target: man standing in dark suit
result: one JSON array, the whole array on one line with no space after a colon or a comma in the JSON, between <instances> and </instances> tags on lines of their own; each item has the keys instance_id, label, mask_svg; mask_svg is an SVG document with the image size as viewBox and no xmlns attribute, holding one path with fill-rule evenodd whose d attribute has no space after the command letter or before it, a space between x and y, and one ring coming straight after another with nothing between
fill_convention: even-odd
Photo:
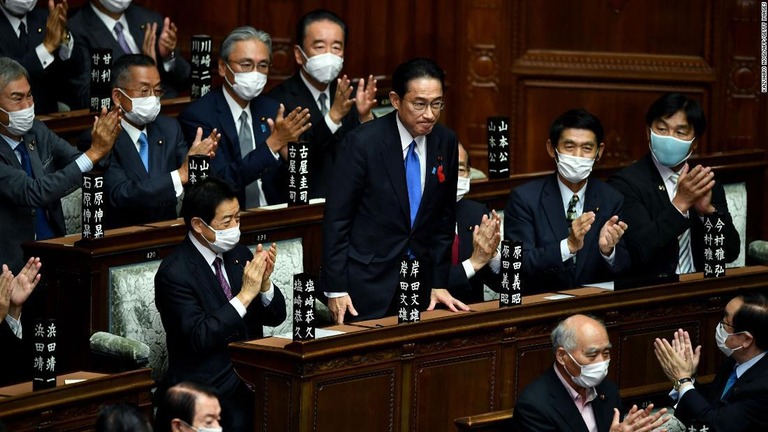
<instances>
[{"instance_id":1,"label":"man standing in dark suit","mask_svg":"<svg viewBox=\"0 0 768 432\"><path fill-rule=\"evenodd\" d=\"M282 164L280 157L287 158L287 144L296 141L310 127L308 110L297 107L284 117L284 106L261 94L266 83L271 61L271 37L265 32L247 26L234 29L222 43L218 65L218 73L224 80L224 86L212 91L193 103L180 114L179 120L187 140L191 141L201 126L205 135L216 129L222 134L216 158L212 162L212 168L215 175L227 181L237 189L239 201L244 208L253 208L269 204L284 202L277 190L262 182L262 177L277 169Z\"/></svg>"},{"instance_id":2,"label":"man standing in dark suit","mask_svg":"<svg viewBox=\"0 0 768 432\"><path fill-rule=\"evenodd\" d=\"M706 121L703 111L696 101L678 93L670 93L662 96L651 105L646 115L647 135L650 151L646 156L611 177L608 182L624 195L625 219L632 228L627 237L627 243L632 259L632 274L638 276L662 276L703 271L704 249L704 236L703 215L717 215L725 224L725 261L730 262L738 258L740 247L739 235L733 224L722 185L714 180L714 173L711 168L699 165L691 169L686 161L695 149L706 128Z\"/></svg>"},{"instance_id":3,"label":"man standing in dark suit","mask_svg":"<svg viewBox=\"0 0 768 432\"><path fill-rule=\"evenodd\" d=\"M39 272L41 265L39 258L30 258L15 278L7 265L3 264L0 279L0 344L4 351L4 365L0 372L0 385L4 386L20 382L26 381L31 373L32 355L31 345L24 343L22 333L21 314L23 305L39 282L40 278Z\"/></svg>"},{"instance_id":4,"label":"man standing in dark suit","mask_svg":"<svg viewBox=\"0 0 768 432\"><path fill-rule=\"evenodd\" d=\"M617 386L606 378L610 361L611 343L603 323L591 317L580 315L573 315L559 323L551 335L555 361L553 366L524 389L517 399L513 419L517 432L637 432L651 431L666 421L665 408L652 415L653 404L641 411L634 405L622 422L620 416L623 411Z\"/></svg>"},{"instance_id":5,"label":"man standing in dark suit","mask_svg":"<svg viewBox=\"0 0 768 432\"><path fill-rule=\"evenodd\" d=\"M342 323L347 312L358 319L378 318L397 313L396 291L401 260L408 255L419 260L421 277L420 305L426 305L429 299L429 311L441 302L452 310L467 310L466 305L453 298L447 290L450 267L451 246L454 238L457 173L457 141L454 132L436 123L443 107L444 72L432 60L415 59L399 65L393 73L393 90L389 96L396 111L360 126L346 136L336 161L324 215L324 251L323 280L329 308L336 322Z\"/></svg>"},{"instance_id":6,"label":"man standing in dark suit","mask_svg":"<svg viewBox=\"0 0 768 432\"><path fill-rule=\"evenodd\" d=\"M262 325L277 326L286 319L286 307L283 295L271 282L270 277L273 270L277 252L274 244L266 251L259 245L255 256L239 242L240 207L234 189L224 181L211 177L196 183L186 191L182 206L182 213L189 233L185 239L161 264L155 277L155 299L166 333L169 361L169 367L164 386L168 387L183 381L199 382L213 387L219 393L222 410L222 425L225 431L253 431L253 392L235 373L228 348L228 343L262 337Z\"/></svg>"},{"instance_id":7,"label":"man standing in dark suit","mask_svg":"<svg viewBox=\"0 0 768 432\"><path fill-rule=\"evenodd\" d=\"M594 163L600 158L604 149L602 125L597 117L583 110L571 110L556 118L552 125L546 147L557 166L557 173L525 184L512 190L505 212L504 227L504 239L523 241L523 271L526 293L533 293L567 289L594 282L614 280L617 275L629 268L629 255L621 239L628 226L621 220L623 199L619 193L598 179L589 176Z\"/></svg>"},{"instance_id":8,"label":"man standing in dark suit","mask_svg":"<svg viewBox=\"0 0 768 432\"><path fill-rule=\"evenodd\" d=\"M765 411L768 404L768 321L768 301L764 295L756 292L745 292L729 301L724 310L723 320L718 323L715 336L718 347L728 358L723 362L711 386L705 392L696 388L694 380L701 354L701 346L693 349L689 334L681 329L677 331L670 342L663 339L657 339L654 343L655 353L666 376L674 382L674 390L670 395L677 401L675 416L687 426L707 426L712 432L755 432L768 430L768 416Z\"/></svg>"},{"instance_id":9,"label":"man standing in dark suit","mask_svg":"<svg viewBox=\"0 0 768 432\"><path fill-rule=\"evenodd\" d=\"M167 98L177 97L179 93L188 89L191 83L191 65L177 53L177 27L167 16L164 20L161 15L140 6L132 4L131 0L92 0L76 13L70 21L70 28L77 38L77 48L82 50L84 59L90 59L89 51L93 49L112 49L113 61L126 54L144 54L152 58L158 65ZM90 62L86 60L86 71L72 83L79 92L81 107L87 107L90 87Z\"/></svg>"},{"instance_id":10,"label":"man standing in dark suit","mask_svg":"<svg viewBox=\"0 0 768 432\"><path fill-rule=\"evenodd\" d=\"M349 98L354 89L346 75L336 78L342 68L347 35L347 25L333 12L320 8L304 15L297 23L294 56L301 70L272 90L267 95L284 104L289 111L298 106L308 107L313 126L299 138L310 145L309 162L309 198L325 198L328 189L333 165L340 142L347 133L359 124L374 119L371 110L376 104L376 81L371 74L367 82L361 78L358 82L354 99ZM277 187L287 201L287 175L280 175L273 177Z\"/></svg>"},{"instance_id":11,"label":"man standing in dark suit","mask_svg":"<svg viewBox=\"0 0 768 432\"><path fill-rule=\"evenodd\" d=\"M64 235L66 231L60 199L82 186L82 173L90 171L96 163L109 153L120 131L120 115L117 109L94 120L92 135L93 145L82 155L70 144L57 136L42 123L34 120L34 103L26 70L16 61L6 58L0 58L0 186L0 262L7 263L12 271L17 272L23 267L23 254L21 245L24 241L41 240Z\"/></svg>"},{"instance_id":12,"label":"man standing in dark suit","mask_svg":"<svg viewBox=\"0 0 768 432\"><path fill-rule=\"evenodd\" d=\"M174 119L158 115L161 107L160 100L163 93L157 68L153 59L137 53L120 57L114 64L112 79L112 97L114 105L123 110L122 129L110 157L110 163L105 175L105 184L110 211L105 218L107 226L112 228L175 219L177 201L188 181L188 155L202 154L213 156L219 139L215 130L205 140L201 140L201 129L197 133L190 149L186 142L178 122Z\"/></svg>"},{"instance_id":13,"label":"man standing in dark suit","mask_svg":"<svg viewBox=\"0 0 768 432\"><path fill-rule=\"evenodd\" d=\"M20 62L29 73L35 101L37 114L44 114L58 111L57 100L77 107L79 103L74 90L69 84L68 80L78 77L85 73L86 61L81 51L74 49L74 39L67 29L67 18L68 4L66 0L54 5L54 0L48 0L47 9L35 9L36 0L0 0L0 53L0 57L8 57Z\"/></svg>"},{"instance_id":14,"label":"man standing in dark suit","mask_svg":"<svg viewBox=\"0 0 768 432\"><path fill-rule=\"evenodd\" d=\"M500 283L499 274L501 265L498 247L500 242L500 219L495 212L491 213L484 204L463 197L470 190L470 165L468 152L459 144L457 197L456 210L456 232L451 255L451 266L448 289L453 297L465 303L475 303L484 301L484 285L498 292Z\"/></svg>"}]
</instances>

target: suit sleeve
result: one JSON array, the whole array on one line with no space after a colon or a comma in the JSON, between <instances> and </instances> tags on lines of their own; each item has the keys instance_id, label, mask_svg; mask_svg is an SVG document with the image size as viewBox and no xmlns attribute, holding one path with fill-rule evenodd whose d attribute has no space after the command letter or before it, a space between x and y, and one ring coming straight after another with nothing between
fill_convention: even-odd
<instances>
[{"instance_id":1,"label":"suit sleeve","mask_svg":"<svg viewBox=\"0 0 768 432\"><path fill-rule=\"evenodd\" d=\"M135 180L129 176L124 167L124 163L120 154L113 150L110 156L110 165L105 174L105 184L111 205L118 209L127 207L142 208L156 208L166 206L176 201L175 191L171 177L170 172L166 173L161 176L152 176L143 180Z\"/></svg>"},{"instance_id":2,"label":"suit sleeve","mask_svg":"<svg viewBox=\"0 0 768 432\"><path fill-rule=\"evenodd\" d=\"M538 202L532 203L525 199L517 188L511 192L510 197L504 212L504 239L523 242L523 271L527 274L533 274L544 272L561 271L565 269L560 252L560 242L538 246L535 237L536 229L536 217L533 205L538 205Z\"/></svg>"},{"instance_id":3,"label":"suit sleeve","mask_svg":"<svg viewBox=\"0 0 768 432\"><path fill-rule=\"evenodd\" d=\"M696 388L686 392L678 404L674 414L685 424L692 421L698 421L714 427L715 431L739 432L751 430L752 425L765 424L765 408L768 404L768 393L763 389L759 391L753 391L743 395L737 400L724 403L710 404Z\"/></svg>"},{"instance_id":4,"label":"suit sleeve","mask_svg":"<svg viewBox=\"0 0 768 432\"><path fill-rule=\"evenodd\" d=\"M268 306L264 306L259 296L252 301L244 318L249 329L251 335L256 334L261 334L261 329L253 330L263 325L270 326L277 326L284 322L287 316L285 298L280 289L275 285L273 285L274 293L274 297Z\"/></svg>"},{"instance_id":5,"label":"suit sleeve","mask_svg":"<svg viewBox=\"0 0 768 432\"><path fill-rule=\"evenodd\" d=\"M445 186L440 205L436 210L439 214L436 220L437 225L434 231L434 246L430 248L431 256L434 267L432 279L432 288L448 288L451 263L452 246L455 236L455 226L456 222L455 215L456 194L458 171L458 142L455 136L451 133L448 143L447 160L445 172ZM427 176L432 175L428 170ZM431 169L428 164L427 170Z\"/></svg>"},{"instance_id":6,"label":"suit sleeve","mask_svg":"<svg viewBox=\"0 0 768 432\"><path fill-rule=\"evenodd\" d=\"M607 261L603 260L610 272L614 274L620 274L629 270L631 265L631 261L629 253L626 246L625 236L622 236L615 248L615 252L613 265L608 265ZM614 192L617 197L614 207L610 210L609 218L615 215L619 216L619 221L624 221L624 200L622 196ZM610 190L610 186L603 184L604 187ZM591 229L602 229L602 226L598 227L594 227ZM598 250L599 248L599 237L598 239Z\"/></svg>"}]
</instances>

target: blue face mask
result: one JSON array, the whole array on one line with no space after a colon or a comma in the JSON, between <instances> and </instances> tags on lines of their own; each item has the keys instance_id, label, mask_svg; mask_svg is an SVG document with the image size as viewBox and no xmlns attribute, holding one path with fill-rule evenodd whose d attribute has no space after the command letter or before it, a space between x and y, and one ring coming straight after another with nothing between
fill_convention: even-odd
<instances>
[{"instance_id":1,"label":"blue face mask","mask_svg":"<svg viewBox=\"0 0 768 432\"><path fill-rule=\"evenodd\" d=\"M695 138L688 141L678 139L671 136L665 136L659 135L650 130L650 148L655 159L661 164L667 167L674 167L686 161L691 154L691 146Z\"/></svg>"}]
</instances>

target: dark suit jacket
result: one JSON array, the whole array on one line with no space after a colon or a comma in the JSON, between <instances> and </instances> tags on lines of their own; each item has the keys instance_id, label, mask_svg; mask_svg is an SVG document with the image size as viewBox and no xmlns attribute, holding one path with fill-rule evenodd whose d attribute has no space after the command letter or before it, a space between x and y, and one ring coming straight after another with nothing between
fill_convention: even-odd
<instances>
[{"instance_id":1,"label":"dark suit jacket","mask_svg":"<svg viewBox=\"0 0 768 432\"><path fill-rule=\"evenodd\" d=\"M108 197L109 212L105 218L107 227L112 228L169 220L177 217L176 208L177 200L170 173L180 167L184 162L188 149L178 122L172 118L160 116L153 122L147 125L149 173L145 170L135 146L127 132L121 132L110 155L110 165L105 174L105 185Z\"/></svg>"},{"instance_id":2,"label":"dark suit jacket","mask_svg":"<svg viewBox=\"0 0 768 432\"><path fill-rule=\"evenodd\" d=\"M68 60L64 61L60 58L58 50L54 51L54 62L44 69L35 51L36 47L42 43L45 36L46 24L49 13L47 9L37 8L27 14L27 23L28 43L26 47L22 45L6 16L0 11L0 57L8 57L17 61L26 69L30 76L30 82L35 103L35 111L38 115L58 111L57 101L63 101L78 109L80 101L76 97L76 93L69 84L68 80L78 77L85 73L86 61L80 49L73 47L72 54Z\"/></svg>"},{"instance_id":3,"label":"dark suit jacket","mask_svg":"<svg viewBox=\"0 0 768 432\"><path fill-rule=\"evenodd\" d=\"M329 191L325 208L323 228L324 257L323 276L325 292L348 292L359 315L357 320L383 317L396 293L400 263L409 248L420 262L421 276L420 307L427 307L431 288L447 288L455 221L454 213L457 176L457 139L452 131L438 124L426 138L426 180L420 205L413 228L410 223L410 214L402 148L395 117L397 112L393 113L360 126L346 136L336 162L332 178L334 187ZM439 164L443 165L444 181L440 182L436 173Z\"/></svg>"},{"instance_id":4,"label":"dark suit jacket","mask_svg":"<svg viewBox=\"0 0 768 432\"><path fill-rule=\"evenodd\" d=\"M187 236L182 243L163 260L155 277L155 299L166 333L169 361L167 385L171 386L182 381L199 382L213 387L224 397L231 397L241 382L234 370L228 347L229 343L262 337L262 325L279 325L286 317L286 305L282 293L276 287L273 301L266 308L258 296L249 305L247 314L242 318L228 301L209 265ZM233 295L240 293L242 283L243 265L254 257L245 246L238 245L231 251L224 254L224 264Z\"/></svg>"},{"instance_id":5,"label":"dark suit jacket","mask_svg":"<svg viewBox=\"0 0 768 432\"><path fill-rule=\"evenodd\" d=\"M342 125L335 133L331 133L319 108L315 99L297 72L294 76L284 81L269 92L268 96L279 102L284 104L286 112L290 112L298 106L309 109L312 127L301 136L301 140L310 143L309 168L310 198L324 198L327 194L331 173L341 139L351 130L361 123L355 105L342 120ZM288 198L287 189L287 173L285 169L276 171L277 175L268 177L276 183L275 188L279 191L286 202ZM328 107L332 106L337 85L336 80L331 80L329 91L331 96Z\"/></svg>"},{"instance_id":6,"label":"dark suit jacket","mask_svg":"<svg viewBox=\"0 0 768 432\"><path fill-rule=\"evenodd\" d=\"M663 180L653 162L650 152L646 156L615 174L609 180L610 184L624 195L624 216L629 228L626 235L627 246L630 252L633 264L632 275L645 276L674 275L678 261L679 246L677 237L687 229L691 228L691 249L695 268L699 271L703 270L704 228L695 209L689 210L689 218L685 218L670 202ZM724 233L726 237L725 254L727 263L736 260L740 252L740 240L729 213L723 188L720 183L716 183L712 191L711 201L725 224Z\"/></svg>"},{"instance_id":7,"label":"dark suit jacket","mask_svg":"<svg viewBox=\"0 0 768 432\"><path fill-rule=\"evenodd\" d=\"M60 198L82 186L82 174L75 161L80 154L72 145L57 136L42 123L35 119L32 129L24 136L35 180L29 178L17 158L15 153L4 139L0 138L0 207L0 263L7 263L15 275L23 266L23 253L21 247L22 242L35 240L35 208L44 208L56 236L63 236L66 231Z\"/></svg>"},{"instance_id":8,"label":"dark suit jacket","mask_svg":"<svg viewBox=\"0 0 768 432\"><path fill-rule=\"evenodd\" d=\"M488 207L478 202L464 198L456 203L456 209L457 233L459 237L459 264L451 266L448 289L453 296L465 303L475 303L484 301L484 284L498 292L500 280L497 274L493 273L489 265L484 266L469 280L461 263L472 255L473 249L473 227L481 222L483 215L489 214Z\"/></svg>"},{"instance_id":9,"label":"dark suit jacket","mask_svg":"<svg viewBox=\"0 0 768 432\"><path fill-rule=\"evenodd\" d=\"M114 35L113 30L108 28L95 13L92 6L87 3L76 12L68 21L68 26L75 37L75 42L85 60L85 71L73 83L77 88L80 99L81 107L88 107L88 101L90 89L90 49L111 49L113 54L113 61L124 55L124 51L120 47ZM157 23L157 43L159 44L164 18L159 14L133 3L123 12L128 23L128 30L136 43L140 52L144 41L144 28L149 23ZM161 80L166 91L164 98L178 97L180 92L189 89L191 82L191 65L177 54L174 66L170 71L166 72L161 58L157 58Z\"/></svg>"},{"instance_id":10,"label":"dark suit jacket","mask_svg":"<svg viewBox=\"0 0 768 432\"><path fill-rule=\"evenodd\" d=\"M4 354L3 359L4 367L0 369L0 386L5 386L25 381L31 378L32 365L31 350L25 340L19 339L13 332L3 316L0 322L0 344L3 348Z\"/></svg>"},{"instance_id":11,"label":"dark suit jacket","mask_svg":"<svg viewBox=\"0 0 768 432\"><path fill-rule=\"evenodd\" d=\"M202 127L204 137L209 135L215 127L221 135L216 154L211 163L214 174L230 183L238 190L238 198L242 209L259 206L255 204L245 202L245 187L275 169L282 164L281 159L276 159L265 142L271 133L266 118L275 118L279 107L278 103L262 94L250 102L250 112L256 148L243 157L241 153L238 135L239 124L233 118L223 92L224 88L217 88L191 104L178 117L187 142L192 143L198 127ZM282 202L277 191L269 188L265 183L263 188L268 204Z\"/></svg>"},{"instance_id":12,"label":"dark suit jacket","mask_svg":"<svg viewBox=\"0 0 768 432\"><path fill-rule=\"evenodd\" d=\"M768 416L765 411L768 406L768 356L764 356L735 382L727 394L724 400L720 400L725 385L735 365L735 361L730 358L724 361L712 385L709 392L703 393L696 389L686 392L678 404L674 415L686 425L694 423L706 424L714 432L755 432L768 430Z\"/></svg>"},{"instance_id":13,"label":"dark suit jacket","mask_svg":"<svg viewBox=\"0 0 768 432\"><path fill-rule=\"evenodd\" d=\"M513 420L516 432L587 432L587 428L575 404L552 367L525 388L518 398L515 406ZM603 432L609 431L614 414L613 408L622 409L618 389L615 384L606 379L596 387L598 395L591 403L598 431Z\"/></svg>"},{"instance_id":14,"label":"dark suit jacket","mask_svg":"<svg viewBox=\"0 0 768 432\"><path fill-rule=\"evenodd\" d=\"M596 178L590 177L587 183L584 200L584 212L599 207L595 221L584 239L584 247L577 252L575 266L572 259L562 262L559 243L569 235L569 228L556 174L547 177L524 184L512 190L505 212L504 223L504 239L522 241L524 253L523 260L524 292L529 294L571 288L590 283L614 280L617 275L629 268L629 256L622 238L615 250L615 260L613 266L609 266L600 252L598 243L600 230L608 219L614 215L622 216L623 198L618 192Z\"/></svg>"}]
</instances>

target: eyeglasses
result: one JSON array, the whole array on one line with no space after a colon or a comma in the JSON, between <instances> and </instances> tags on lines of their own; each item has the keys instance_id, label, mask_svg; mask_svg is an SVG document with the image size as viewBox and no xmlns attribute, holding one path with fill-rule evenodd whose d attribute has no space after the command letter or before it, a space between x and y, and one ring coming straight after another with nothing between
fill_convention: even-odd
<instances>
[{"instance_id":1,"label":"eyeglasses","mask_svg":"<svg viewBox=\"0 0 768 432\"><path fill-rule=\"evenodd\" d=\"M430 103L423 101L411 101L404 98L404 100L408 101L412 106L415 111L419 112L423 111L429 106L433 112L439 112L445 107L445 103L442 101L434 101Z\"/></svg>"},{"instance_id":2,"label":"eyeglasses","mask_svg":"<svg viewBox=\"0 0 768 432\"><path fill-rule=\"evenodd\" d=\"M730 328L735 329L735 327L731 324L725 322L725 320L721 320L719 323L720 325L725 326L732 327Z\"/></svg>"},{"instance_id":3,"label":"eyeglasses","mask_svg":"<svg viewBox=\"0 0 768 432\"><path fill-rule=\"evenodd\" d=\"M253 62L248 60L236 61L232 60L228 60L228 63L237 64L242 72L253 72L255 68L255 70L259 72L264 74L268 74L271 64L266 61L259 62L258 64L254 64Z\"/></svg>"},{"instance_id":4,"label":"eyeglasses","mask_svg":"<svg viewBox=\"0 0 768 432\"><path fill-rule=\"evenodd\" d=\"M161 87L154 88L144 87L143 88L137 89L124 88L123 90L133 92L138 94L142 97L146 97L155 96L159 98L163 97L165 90Z\"/></svg>"}]
</instances>

